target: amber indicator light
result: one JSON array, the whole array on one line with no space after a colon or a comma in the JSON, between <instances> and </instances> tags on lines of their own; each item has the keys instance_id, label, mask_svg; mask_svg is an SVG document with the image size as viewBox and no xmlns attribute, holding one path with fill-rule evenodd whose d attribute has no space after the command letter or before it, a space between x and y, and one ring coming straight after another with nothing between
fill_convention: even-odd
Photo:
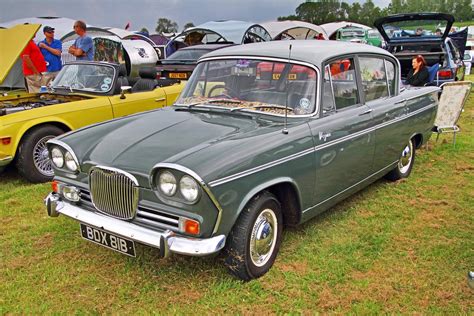
<instances>
[{"instance_id":1,"label":"amber indicator light","mask_svg":"<svg viewBox=\"0 0 474 316\"><path fill-rule=\"evenodd\" d=\"M197 221L186 219L184 225L184 229L186 233L195 235L199 234L200 230L200 227L198 222Z\"/></svg>"}]
</instances>

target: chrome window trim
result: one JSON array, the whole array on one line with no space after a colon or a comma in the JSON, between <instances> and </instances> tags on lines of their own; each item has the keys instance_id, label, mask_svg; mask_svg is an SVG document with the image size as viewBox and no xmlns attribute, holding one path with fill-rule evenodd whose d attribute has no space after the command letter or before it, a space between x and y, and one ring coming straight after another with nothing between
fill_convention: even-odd
<instances>
[{"instance_id":1,"label":"chrome window trim","mask_svg":"<svg viewBox=\"0 0 474 316\"><path fill-rule=\"evenodd\" d=\"M305 66L315 70L316 74L315 80L316 82L315 108L315 110L310 114L303 115L287 116L290 118L296 118L313 117L319 115L320 107L320 86L321 86L318 82L320 75L319 69L313 64L307 62L290 59L279 58L273 57L266 57L251 55L246 56L244 55L230 55L228 56L222 56L210 57L204 58L199 60L198 64L209 61L220 60L245 59L249 59L267 61L279 62L284 63L297 64ZM275 114L264 112L265 114L270 115L285 117L285 115L279 114Z\"/></svg>"},{"instance_id":2,"label":"chrome window trim","mask_svg":"<svg viewBox=\"0 0 474 316\"><path fill-rule=\"evenodd\" d=\"M393 96L391 94L389 82L387 68L387 64L388 60L384 58L383 61L384 59L384 68L386 79L387 88L388 92L388 97L389 97Z\"/></svg>"},{"instance_id":3,"label":"chrome window trim","mask_svg":"<svg viewBox=\"0 0 474 316\"><path fill-rule=\"evenodd\" d=\"M217 199L211 191L208 185L197 173L190 169L184 166L178 164L172 163L157 163L152 167L151 172L149 179L150 183L150 188L154 188L153 182L155 174L155 170L160 168L173 169L180 171L191 176L196 180L197 180L201 187L203 191L207 193L215 207L216 207L218 211L218 215L216 221L212 234L216 233L220 225L222 217L223 210Z\"/></svg>"},{"instance_id":4,"label":"chrome window trim","mask_svg":"<svg viewBox=\"0 0 474 316\"><path fill-rule=\"evenodd\" d=\"M252 174L286 162L331 146L363 135L372 132L376 130L409 118L425 111L437 105L430 105L425 107L411 113L405 116L397 118L392 120L347 136L322 144L313 147L280 159L247 170L222 178L214 180L209 182L209 187L215 187L226 183ZM410 98L406 100L414 99Z\"/></svg>"},{"instance_id":5,"label":"chrome window trim","mask_svg":"<svg viewBox=\"0 0 474 316\"><path fill-rule=\"evenodd\" d=\"M63 142L59 140L55 139L50 139L52 140L47 141L47 144L53 144L61 147L69 152L73 157L78 167L78 170L75 172L71 171L68 169L62 168L58 168L52 164L54 168L58 169L59 170L65 170L70 173L76 173L81 172L81 165L80 167L79 161L76 155L70 146Z\"/></svg>"}]
</instances>

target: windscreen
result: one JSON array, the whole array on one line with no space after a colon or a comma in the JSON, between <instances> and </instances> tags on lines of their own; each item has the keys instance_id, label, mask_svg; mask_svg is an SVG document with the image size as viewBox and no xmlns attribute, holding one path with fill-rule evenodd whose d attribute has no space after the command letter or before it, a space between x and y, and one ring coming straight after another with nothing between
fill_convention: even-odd
<instances>
[{"instance_id":1,"label":"windscreen","mask_svg":"<svg viewBox=\"0 0 474 316\"><path fill-rule=\"evenodd\" d=\"M276 114L285 114L286 110L288 115L307 115L316 112L316 99L317 75L315 69L304 65L281 62L250 59L232 59L230 60L215 60L200 63L195 70L177 102L178 105L207 106L226 108L238 108L256 111L261 111Z\"/></svg>"},{"instance_id":2,"label":"windscreen","mask_svg":"<svg viewBox=\"0 0 474 316\"><path fill-rule=\"evenodd\" d=\"M167 63L169 61L181 60L190 61L196 61L203 55L209 52L209 50L201 49L182 49L184 50L179 50L165 60L162 60L163 63Z\"/></svg>"},{"instance_id":3,"label":"windscreen","mask_svg":"<svg viewBox=\"0 0 474 316\"><path fill-rule=\"evenodd\" d=\"M108 93L114 86L114 77L115 71L113 67L103 65L89 64L73 64L69 65L64 65L60 72L52 83L52 89L59 89L61 88L79 90L91 92Z\"/></svg>"}]
</instances>

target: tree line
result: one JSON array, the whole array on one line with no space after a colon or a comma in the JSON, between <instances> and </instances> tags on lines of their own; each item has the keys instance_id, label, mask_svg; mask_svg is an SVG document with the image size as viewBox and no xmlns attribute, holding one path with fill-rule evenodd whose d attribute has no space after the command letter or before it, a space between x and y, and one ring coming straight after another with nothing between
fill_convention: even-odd
<instances>
[{"instance_id":1,"label":"tree line","mask_svg":"<svg viewBox=\"0 0 474 316\"><path fill-rule=\"evenodd\" d=\"M343 1L333 0L308 0L299 5L295 10L295 14L287 16L282 16L278 17L278 21L289 20L299 20L309 22L315 24L321 24L339 21L349 21L371 26L376 19L385 16L394 14L405 13L434 12L448 13L453 15L458 22L469 21L474 19L472 4L472 0L391 0L390 4L384 8L377 7L372 0L368 0L363 3L355 2L351 4Z\"/></svg>"},{"instance_id":2,"label":"tree line","mask_svg":"<svg viewBox=\"0 0 474 316\"><path fill-rule=\"evenodd\" d=\"M309 22L318 25L331 22L342 21L349 21L371 26L376 19L388 15L402 13L433 12L448 13L453 15L458 22L469 21L474 19L472 0L391 0L390 4L385 8L381 8L375 5L373 0L367 0L361 4L360 2L349 3L344 1L332 0L307 0L299 5L295 10L295 13L287 16L281 16L277 18L278 21L289 20L297 20ZM174 33L178 32L178 24L167 18L159 18L155 30L158 33ZM194 26L193 22L189 22L184 25L183 30Z\"/></svg>"}]
</instances>

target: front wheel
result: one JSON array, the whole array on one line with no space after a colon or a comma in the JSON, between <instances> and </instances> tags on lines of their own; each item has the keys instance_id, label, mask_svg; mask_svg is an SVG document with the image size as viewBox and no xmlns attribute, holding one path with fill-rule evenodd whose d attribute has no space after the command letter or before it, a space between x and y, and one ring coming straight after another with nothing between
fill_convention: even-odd
<instances>
[{"instance_id":1,"label":"front wheel","mask_svg":"<svg viewBox=\"0 0 474 316\"><path fill-rule=\"evenodd\" d=\"M50 181L53 177L53 170L46 146L47 141L65 132L56 126L49 125L38 127L28 132L24 137L19 147L16 165L19 174L31 182L36 183Z\"/></svg>"},{"instance_id":2,"label":"front wheel","mask_svg":"<svg viewBox=\"0 0 474 316\"><path fill-rule=\"evenodd\" d=\"M257 278L265 274L272 267L278 252L281 242L283 225L281 207L279 202L274 195L269 192L264 191L251 200L242 212L227 239L225 264L229 269L232 274L241 279L247 281Z\"/></svg>"},{"instance_id":3,"label":"front wheel","mask_svg":"<svg viewBox=\"0 0 474 316\"><path fill-rule=\"evenodd\" d=\"M413 140L410 140L408 144L403 149L400 157L396 167L387 174L385 178L389 180L394 181L401 179L406 178L410 175L414 162L415 158L415 148Z\"/></svg>"}]
</instances>

